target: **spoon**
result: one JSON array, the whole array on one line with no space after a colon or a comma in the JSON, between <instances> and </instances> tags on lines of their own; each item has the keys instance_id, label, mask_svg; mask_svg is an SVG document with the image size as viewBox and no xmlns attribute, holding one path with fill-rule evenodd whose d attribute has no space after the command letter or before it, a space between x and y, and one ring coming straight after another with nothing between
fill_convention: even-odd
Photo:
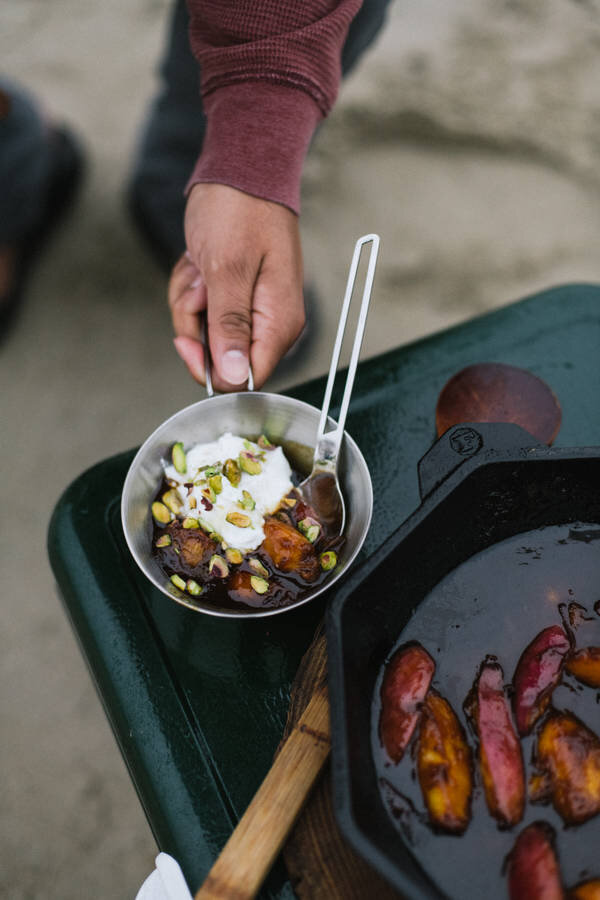
<instances>
[{"instance_id":1,"label":"spoon","mask_svg":"<svg viewBox=\"0 0 600 900\"><path fill-rule=\"evenodd\" d=\"M303 500L310 506L327 537L337 537L343 533L346 516L345 506L337 475L337 462L366 323L380 240L377 234L368 234L358 239L355 245L333 351L318 429L311 473L298 487ZM332 392L362 249L368 242L372 245L348 371L339 415L336 427L325 432Z\"/></svg>"}]
</instances>

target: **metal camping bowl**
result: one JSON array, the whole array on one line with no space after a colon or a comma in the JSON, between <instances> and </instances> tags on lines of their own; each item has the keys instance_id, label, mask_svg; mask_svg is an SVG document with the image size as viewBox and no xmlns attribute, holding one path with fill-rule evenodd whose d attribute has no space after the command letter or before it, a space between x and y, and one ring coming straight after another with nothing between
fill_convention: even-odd
<instances>
[{"instance_id":1,"label":"metal camping bowl","mask_svg":"<svg viewBox=\"0 0 600 900\"><path fill-rule=\"evenodd\" d=\"M302 475L308 475L312 467L313 453L320 417L320 410L304 402L282 395L250 391L210 397L183 409L161 424L139 449L128 471L122 494L122 522L127 544L137 564L151 582L168 597L194 610L215 616L234 618L245 618L273 615L297 608L327 590L346 572L358 553L366 537L371 518L373 502L372 484L366 463L355 441L345 431L340 454L338 474L346 506L345 541L338 555L339 565L323 583L307 591L295 604L281 608L249 609L245 607L237 611L220 607L185 594L177 589L161 570L152 554L152 527L150 507L163 476L163 461L169 458L173 442L180 441L187 447L196 443L216 440L223 433L230 432L252 439L264 434L274 443L281 445L292 467ZM328 417L328 427L335 428L336 423Z\"/></svg>"}]
</instances>

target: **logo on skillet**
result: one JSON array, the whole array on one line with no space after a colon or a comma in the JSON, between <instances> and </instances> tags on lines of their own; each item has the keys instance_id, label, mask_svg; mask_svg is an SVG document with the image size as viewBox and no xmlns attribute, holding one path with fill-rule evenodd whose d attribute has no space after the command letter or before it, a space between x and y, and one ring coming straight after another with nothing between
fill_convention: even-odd
<instances>
[{"instance_id":1,"label":"logo on skillet","mask_svg":"<svg viewBox=\"0 0 600 900\"><path fill-rule=\"evenodd\" d=\"M450 438L450 448L463 457L473 456L481 447L483 442L480 434L473 429L468 427L460 427L454 431Z\"/></svg>"}]
</instances>

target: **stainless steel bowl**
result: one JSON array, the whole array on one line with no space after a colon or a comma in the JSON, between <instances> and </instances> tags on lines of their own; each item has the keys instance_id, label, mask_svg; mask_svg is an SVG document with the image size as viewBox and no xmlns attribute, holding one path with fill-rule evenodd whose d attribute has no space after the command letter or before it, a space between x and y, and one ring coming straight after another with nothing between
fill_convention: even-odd
<instances>
[{"instance_id":1,"label":"stainless steel bowl","mask_svg":"<svg viewBox=\"0 0 600 900\"><path fill-rule=\"evenodd\" d=\"M276 609L243 609L232 611L184 594L175 587L161 570L152 555L152 525L150 507L163 475L163 461L169 458L173 442L180 441L187 447L200 442L213 441L226 431L252 439L264 434L273 442L281 445L292 466L305 476L310 472L320 413L318 409L304 402L282 395L258 392L244 392L214 396L183 409L161 424L139 449L127 474L122 495L122 522L126 540L134 559L149 580L168 597L194 610L215 616L237 618L275 615L298 607L330 588L347 570L362 546L370 524L373 502L372 484L366 463L355 441L345 432L340 455L338 472L347 512L344 544L339 554L338 566L323 584L311 589L294 605ZM334 429L336 423L328 418L328 426Z\"/></svg>"}]
</instances>

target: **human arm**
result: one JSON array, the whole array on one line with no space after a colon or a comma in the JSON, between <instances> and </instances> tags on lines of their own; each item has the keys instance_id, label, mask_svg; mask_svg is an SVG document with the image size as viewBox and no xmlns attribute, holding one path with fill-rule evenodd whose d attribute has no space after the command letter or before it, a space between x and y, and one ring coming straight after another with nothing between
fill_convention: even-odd
<instances>
[{"instance_id":1,"label":"human arm","mask_svg":"<svg viewBox=\"0 0 600 900\"><path fill-rule=\"evenodd\" d=\"M308 0L282 3L278 0L232 4L226 0L208 3L189 0L192 47L201 67L203 100L208 122L204 147L189 183L185 226L189 259L180 261L173 271L169 294L178 351L197 380L205 380L198 314L207 308L215 388L228 391L245 383L248 358L252 362L256 386L262 385L302 328L304 320L301 255L298 226L300 176L305 155L316 126L333 105L339 84L341 48L350 22L360 5L360 0ZM226 372L226 351L237 350L237 371Z\"/></svg>"}]
</instances>

